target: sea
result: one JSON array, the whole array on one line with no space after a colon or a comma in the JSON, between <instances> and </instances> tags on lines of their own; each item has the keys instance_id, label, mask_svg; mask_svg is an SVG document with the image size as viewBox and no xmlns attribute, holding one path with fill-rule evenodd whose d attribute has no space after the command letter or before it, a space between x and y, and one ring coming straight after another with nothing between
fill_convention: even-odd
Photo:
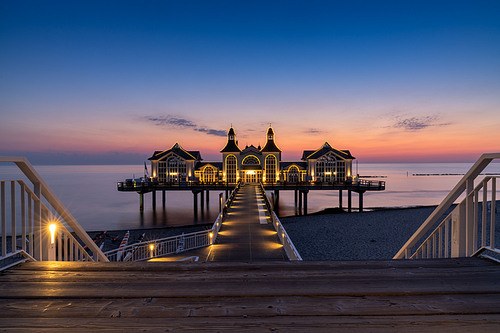
<instances>
[{"instance_id":1,"label":"sea","mask_svg":"<svg viewBox=\"0 0 500 333\"><path fill-rule=\"evenodd\" d=\"M36 165L36 170L86 231L113 230L124 230L181 226L213 223L218 216L218 199L220 191L210 191L209 204L195 214L193 207L193 195L191 191L183 191L167 192L166 209L162 208L161 193L157 193L156 212L152 208L152 197L150 193L144 195L144 214L139 213L139 195L134 192L118 192L117 183L129 178L137 178L144 175L144 165ZM364 209L425 206L438 205L474 163L359 163L355 168L359 177L374 181L384 181L386 185L385 191L365 192L364 197ZM330 208L339 207L338 191L310 191L308 197L308 213L318 212ZM279 210L279 217L293 216L299 214L294 204L294 191L280 191ZM14 164L0 163L0 180L25 179ZM500 175L500 163L491 163L482 173ZM352 193L353 209L358 208L358 194ZM343 206L347 207L347 191L343 191Z\"/></svg>"}]
</instances>

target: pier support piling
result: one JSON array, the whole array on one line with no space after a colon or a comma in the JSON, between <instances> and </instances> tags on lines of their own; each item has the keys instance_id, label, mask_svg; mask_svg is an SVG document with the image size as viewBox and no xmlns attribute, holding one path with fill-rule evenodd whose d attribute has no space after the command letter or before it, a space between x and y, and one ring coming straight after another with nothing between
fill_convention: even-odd
<instances>
[{"instance_id":1,"label":"pier support piling","mask_svg":"<svg viewBox=\"0 0 500 333\"><path fill-rule=\"evenodd\" d=\"M360 192L359 195L359 212L363 212L363 192Z\"/></svg>"},{"instance_id":2,"label":"pier support piling","mask_svg":"<svg viewBox=\"0 0 500 333\"><path fill-rule=\"evenodd\" d=\"M152 191L152 208L154 212L156 209L156 191Z\"/></svg>"},{"instance_id":3,"label":"pier support piling","mask_svg":"<svg viewBox=\"0 0 500 333\"><path fill-rule=\"evenodd\" d=\"M143 193L139 193L140 212L141 213L145 212L144 211L144 195Z\"/></svg>"},{"instance_id":4,"label":"pier support piling","mask_svg":"<svg viewBox=\"0 0 500 333\"><path fill-rule=\"evenodd\" d=\"M342 198L343 200L343 194L342 190L339 190L339 208L342 209L343 207Z\"/></svg>"},{"instance_id":5,"label":"pier support piling","mask_svg":"<svg viewBox=\"0 0 500 333\"><path fill-rule=\"evenodd\" d=\"M348 212L350 213L352 210L352 191L350 190L348 190Z\"/></svg>"},{"instance_id":6,"label":"pier support piling","mask_svg":"<svg viewBox=\"0 0 500 333\"><path fill-rule=\"evenodd\" d=\"M302 215L302 191L299 191L298 194L299 198L297 199L299 199L298 206L299 215Z\"/></svg>"},{"instance_id":7,"label":"pier support piling","mask_svg":"<svg viewBox=\"0 0 500 333\"><path fill-rule=\"evenodd\" d=\"M193 199L194 209L195 215L197 214L198 206L198 191L193 191Z\"/></svg>"},{"instance_id":8,"label":"pier support piling","mask_svg":"<svg viewBox=\"0 0 500 333\"><path fill-rule=\"evenodd\" d=\"M308 199L307 201L308 192L310 191L306 190L304 192L303 190L304 200L304 215L307 215L307 205Z\"/></svg>"},{"instance_id":9,"label":"pier support piling","mask_svg":"<svg viewBox=\"0 0 500 333\"><path fill-rule=\"evenodd\" d=\"M164 210L166 206L166 191L164 190L162 190L162 204Z\"/></svg>"},{"instance_id":10,"label":"pier support piling","mask_svg":"<svg viewBox=\"0 0 500 333\"><path fill-rule=\"evenodd\" d=\"M294 190L294 197L295 207L297 207L297 205L298 197L297 199L298 194L298 190Z\"/></svg>"},{"instance_id":11,"label":"pier support piling","mask_svg":"<svg viewBox=\"0 0 500 333\"><path fill-rule=\"evenodd\" d=\"M206 190L206 204L208 210L209 204L209 190Z\"/></svg>"}]
</instances>

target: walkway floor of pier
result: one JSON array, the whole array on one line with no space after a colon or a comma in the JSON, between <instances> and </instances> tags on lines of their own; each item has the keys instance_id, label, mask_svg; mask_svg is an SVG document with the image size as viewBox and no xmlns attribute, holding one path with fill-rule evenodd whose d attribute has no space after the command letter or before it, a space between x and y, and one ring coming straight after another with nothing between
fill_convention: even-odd
<instances>
[{"instance_id":1,"label":"walkway floor of pier","mask_svg":"<svg viewBox=\"0 0 500 333\"><path fill-rule=\"evenodd\" d=\"M240 188L217 237L216 242L211 248L207 261L243 261L247 262L267 260L288 260L287 256L271 223L269 223L270 219L266 215L266 209L263 195L259 187L255 185L246 184Z\"/></svg>"},{"instance_id":2,"label":"walkway floor of pier","mask_svg":"<svg viewBox=\"0 0 500 333\"><path fill-rule=\"evenodd\" d=\"M108 263L94 262L38 262L24 263L0 273L0 331L19 332L177 332L181 331L198 332L404 332L500 332L500 265L486 259L472 258L456 259L343 261L316 262L306 261L222 262L183 262L179 263L129 262Z\"/></svg>"}]
</instances>

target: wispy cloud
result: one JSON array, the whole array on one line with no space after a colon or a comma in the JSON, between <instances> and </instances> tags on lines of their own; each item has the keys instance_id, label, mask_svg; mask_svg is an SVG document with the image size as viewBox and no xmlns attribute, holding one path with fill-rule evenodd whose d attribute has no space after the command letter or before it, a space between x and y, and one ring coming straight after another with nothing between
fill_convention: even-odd
<instances>
[{"instance_id":1,"label":"wispy cloud","mask_svg":"<svg viewBox=\"0 0 500 333\"><path fill-rule=\"evenodd\" d=\"M305 130L304 133L313 134L320 134L324 133L324 131L312 128Z\"/></svg>"},{"instance_id":2,"label":"wispy cloud","mask_svg":"<svg viewBox=\"0 0 500 333\"><path fill-rule=\"evenodd\" d=\"M428 127L442 126L446 126L451 123L437 123L438 117L436 116L414 117L409 117L407 118L399 116L396 116L396 123L390 127L396 128L400 128L406 131L418 131L424 129Z\"/></svg>"},{"instance_id":3,"label":"wispy cloud","mask_svg":"<svg viewBox=\"0 0 500 333\"><path fill-rule=\"evenodd\" d=\"M206 133L208 135L222 136L226 136L226 131L222 130L213 129L204 127L205 126L200 126L189 120L171 115L167 115L165 116L160 116L156 117L150 116L145 116L144 118L145 120L154 124L157 126L170 126L185 129L191 129L195 131Z\"/></svg>"}]
</instances>

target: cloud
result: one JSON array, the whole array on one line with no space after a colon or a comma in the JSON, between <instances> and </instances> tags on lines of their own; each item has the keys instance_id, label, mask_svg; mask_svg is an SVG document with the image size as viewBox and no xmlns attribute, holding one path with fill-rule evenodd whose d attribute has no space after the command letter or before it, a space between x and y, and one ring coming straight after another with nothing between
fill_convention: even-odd
<instances>
[{"instance_id":1,"label":"cloud","mask_svg":"<svg viewBox=\"0 0 500 333\"><path fill-rule=\"evenodd\" d=\"M451 123L435 123L437 119L437 116L414 117L408 118L402 118L396 116L397 122L391 127L397 128L401 128L407 131L418 131L424 129L428 127L441 126L445 126Z\"/></svg>"},{"instance_id":2,"label":"cloud","mask_svg":"<svg viewBox=\"0 0 500 333\"><path fill-rule=\"evenodd\" d=\"M312 129L305 130L304 133L313 134L320 134L324 133L324 131L316 129L310 128Z\"/></svg>"},{"instance_id":3,"label":"cloud","mask_svg":"<svg viewBox=\"0 0 500 333\"><path fill-rule=\"evenodd\" d=\"M149 122L153 123L157 126L169 126L176 127L184 129L191 129L195 131L206 133L207 135L222 136L226 136L226 131L207 128L202 126L200 126L189 120L171 115L167 115L165 116L154 117L152 116L145 116L144 119Z\"/></svg>"}]
</instances>

